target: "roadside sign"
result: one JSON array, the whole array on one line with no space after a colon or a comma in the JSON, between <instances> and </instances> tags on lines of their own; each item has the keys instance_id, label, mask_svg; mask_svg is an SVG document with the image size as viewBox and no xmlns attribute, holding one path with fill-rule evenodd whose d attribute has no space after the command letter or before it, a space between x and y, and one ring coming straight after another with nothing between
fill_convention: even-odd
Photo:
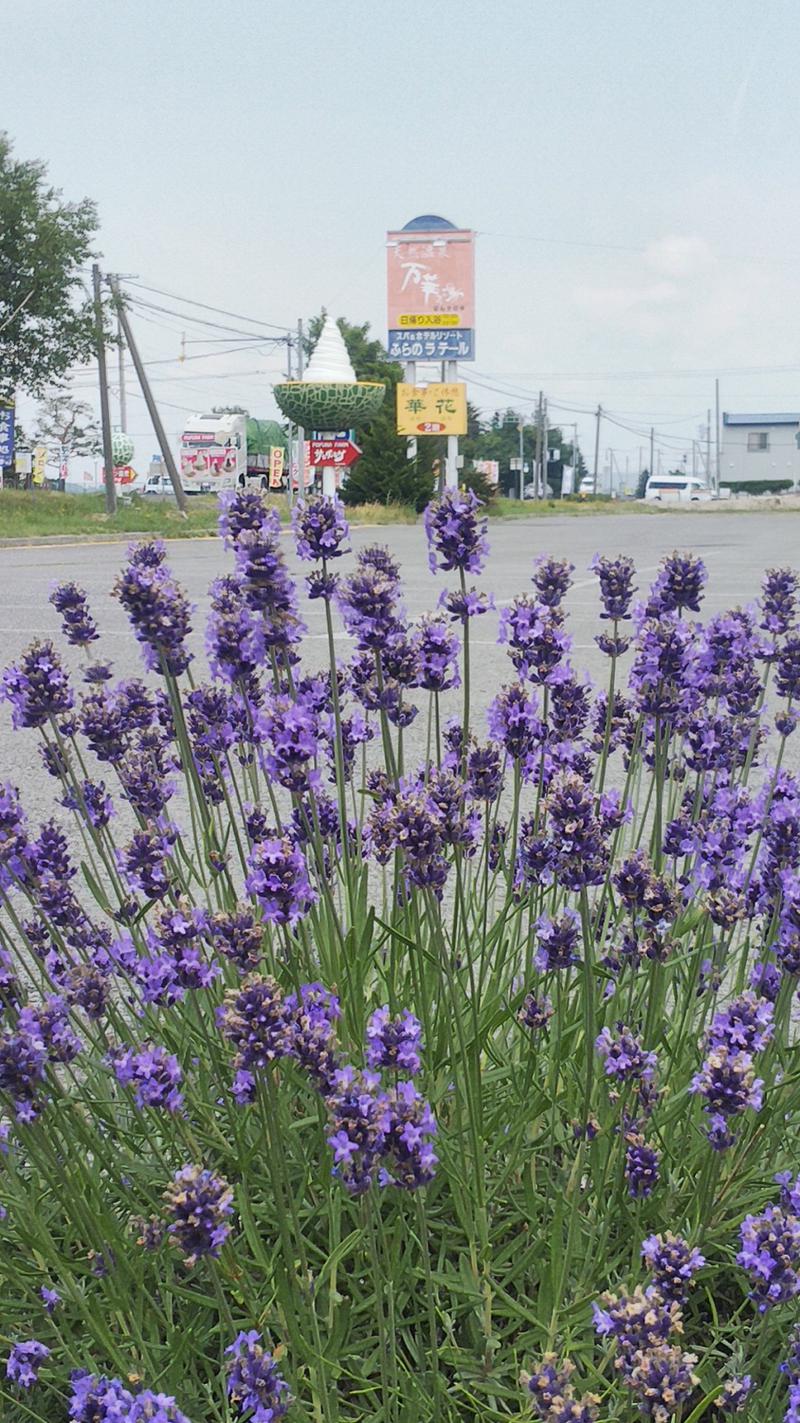
<instances>
[{"instance_id":1,"label":"roadside sign","mask_svg":"<svg viewBox=\"0 0 800 1423\"><path fill-rule=\"evenodd\" d=\"M282 447L277 446L270 447L269 468L269 482L271 488L281 488L284 469L284 451Z\"/></svg>"},{"instance_id":2,"label":"roadside sign","mask_svg":"<svg viewBox=\"0 0 800 1423\"><path fill-rule=\"evenodd\" d=\"M474 330L454 328L446 330L404 329L390 329L388 343L388 357L394 360L474 360Z\"/></svg>"},{"instance_id":3,"label":"roadside sign","mask_svg":"<svg viewBox=\"0 0 800 1423\"><path fill-rule=\"evenodd\" d=\"M360 458L362 451L352 440L332 440L315 438L309 441L309 459L311 467L334 467L347 468L351 466Z\"/></svg>"},{"instance_id":4,"label":"roadside sign","mask_svg":"<svg viewBox=\"0 0 800 1423\"><path fill-rule=\"evenodd\" d=\"M6 466L13 465L14 461L15 428L15 410L13 405L0 405L0 469Z\"/></svg>"},{"instance_id":5,"label":"roadside sign","mask_svg":"<svg viewBox=\"0 0 800 1423\"><path fill-rule=\"evenodd\" d=\"M464 435L467 431L467 414L466 387L463 382L449 383L434 383L424 386L399 383L397 387L397 432L401 435Z\"/></svg>"}]
</instances>

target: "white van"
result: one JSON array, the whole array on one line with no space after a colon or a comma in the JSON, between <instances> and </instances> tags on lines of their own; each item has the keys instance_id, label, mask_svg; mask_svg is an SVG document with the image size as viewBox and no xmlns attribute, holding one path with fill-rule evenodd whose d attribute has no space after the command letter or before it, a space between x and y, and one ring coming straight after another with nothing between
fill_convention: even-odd
<instances>
[{"instance_id":1,"label":"white van","mask_svg":"<svg viewBox=\"0 0 800 1423\"><path fill-rule=\"evenodd\" d=\"M695 476L678 474L659 474L648 477L644 497L646 501L673 502L704 502L712 498L712 491L708 489L703 480Z\"/></svg>"}]
</instances>

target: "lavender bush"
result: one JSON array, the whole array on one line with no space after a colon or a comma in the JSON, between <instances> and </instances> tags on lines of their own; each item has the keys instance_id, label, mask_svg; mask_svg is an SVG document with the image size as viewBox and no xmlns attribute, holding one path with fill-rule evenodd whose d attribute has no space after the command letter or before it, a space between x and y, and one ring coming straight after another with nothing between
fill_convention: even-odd
<instances>
[{"instance_id":1,"label":"lavender bush","mask_svg":"<svg viewBox=\"0 0 800 1423\"><path fill-rule=\"evenodd\" d=\"M328 670L302 665L304 630L277 523L252 493L228 498L220 522L231 568L211 585L204 675L188 640L195 614L156 541L134 546L114 588L142 650L144 677L117 678L82 589L68 583L51 596L70 651L35 642L2 677L15 726L37 737L53 792L53 818L33 826L12 781L0 790L0 1227L2 1416L16 1423L270 1423L285 1416L325 1423L460 1423L464 1420L693 1420L742 1414L770 1423L800 1417L800 1186L796 1149L800 1067L793 1011L800 975L800 782L783 765L800 689L798 578L788 569L767 572L759 605L700 620L707 571L690 553L667 557L651 589L640 590L630 558L594 560L607 684L596 691L573 668L564 604L573 570L564 560L538 559L531 583L498 617L509 670L485 715L470 708L470 636L474 618L491 623L485 520L473 495L449 494L425 515L431 565L444 590L431 614L409 625L396 561L380 546L351 553L342 508L312 501L296 510L293 533L326 622ZM425 756L411 760L407 727L418 717ZM351 655L336 657L336 626L351 634Z\"/></svg>"}]
</instances>

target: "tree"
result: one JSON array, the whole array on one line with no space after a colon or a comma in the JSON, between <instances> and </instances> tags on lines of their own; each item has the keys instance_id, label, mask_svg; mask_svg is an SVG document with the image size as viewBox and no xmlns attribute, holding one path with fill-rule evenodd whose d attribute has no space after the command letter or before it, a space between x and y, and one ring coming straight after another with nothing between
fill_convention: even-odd
<instances>
[{"instance_id":1,"label":"tree","mask_svg":"<svg viewBox=\"0 0 800 1423\"><path fill-rule=\"evenodd\" d=\"M71 364L86 361L94 350L94 325L91 301L82 284L81 270L89 263L98 222L96 205L86 198L77 203L63 202L61 191L48 185L44 163L14 160L9 136L0 132L0 397L11 398L19 388L41 397L47 386L58 382Z\"/></svg>"},{"instance_id":2,"label":"tree","mask_svg":"<svg viewBox=\"0 0 800 1423\"><path fill-rule=\"evenodd\" d=\"M401 365L389 361L380 340L369 336L369 324L354 325L341 318L337 322L358 380L383 382L387 388L383 407L367 426L355 428L355 440L363 451L361 459L350 471L348 480L342 489L342 498L348 505L369 502L410 504L420 512L429 501L434 491L433 462L439 452L439 440L419 439L417 458L408 461L406 439L396 434L396 386L403 377ZM324 311L308 323L307 356L313 350L325 317Z\"/></svg>"},{"instance_id":3,"label":"tree","mask_svg":"<svg viewBox=\"0 0 800 1423\"><path fill-rule=\"evenodd\" d=\"M66 393L56 393L45 400L37 415L37 421L34 433L34 443L47 445L49 449L57 451L60 462L68 459L72 456L86 456L100 453L102 447L98 428L91 408L87 403L75 401Z\"/></svg>"}]
</instances>

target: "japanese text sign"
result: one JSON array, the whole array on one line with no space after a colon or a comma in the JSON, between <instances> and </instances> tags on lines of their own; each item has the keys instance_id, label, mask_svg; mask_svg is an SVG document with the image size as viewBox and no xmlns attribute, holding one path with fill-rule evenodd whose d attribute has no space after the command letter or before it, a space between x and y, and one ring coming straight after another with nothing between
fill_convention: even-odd
<instances>
[{"instance_id":1,"label":"japanese text sign","mask_svg":"<svg viewBox=\"0 0 800 1423\"><path fill-rule=\"evenodd\" d=\"M450 328L474 329L474 235L470 230L453 230L430 231L392 231L387 234L387 266L388 326L390 330L440 330Z\"/></svg>"},{"instance_id":2,"label":"japanese text sign","mask_svg":"<svg viewBox=\"0 0 800 1423\"><path fill-rule=\"evenodd\" d=\"M466 387L463 382L449 384L439 383L422 386L400 383L397 387L397 434L412 436L431 434L464 435L467 431L467 412Z\"/></svg>"}]
</instances>

